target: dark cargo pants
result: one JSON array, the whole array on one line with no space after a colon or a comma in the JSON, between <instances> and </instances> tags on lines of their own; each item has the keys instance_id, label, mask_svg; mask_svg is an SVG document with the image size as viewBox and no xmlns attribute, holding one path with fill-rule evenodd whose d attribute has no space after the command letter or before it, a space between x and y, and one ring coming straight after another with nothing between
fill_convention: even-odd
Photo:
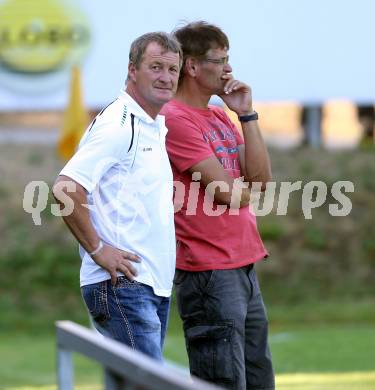
<instances>
[{"instance_id":1,"label":"dark cargo pants","mask_svg":"<svg viewBox=\"0 0 375 390\"><path fill-rule=\"evenodd\" d=\"M238 269L191 272L176 270L175 283L178 307L183 324L191 374L229 389L243 390L274 389L274 376L268 342L268 321L254 266L250 265Z\"/></svg>"}]
</instances>

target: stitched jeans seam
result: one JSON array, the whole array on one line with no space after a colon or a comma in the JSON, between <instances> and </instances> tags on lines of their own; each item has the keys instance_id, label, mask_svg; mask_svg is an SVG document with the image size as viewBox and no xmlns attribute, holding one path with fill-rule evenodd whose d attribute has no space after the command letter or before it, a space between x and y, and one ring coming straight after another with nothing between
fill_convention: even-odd
<instances>
[{"instance_id":1,"label":"stitched jeans seam","mask_svg":"<svg viewBox=\"0 0 375 390\"><path fill-rule=\"evenodd\" d=\"M113 288L113 291L115 298L117 306L126 326L129 337L130 338L131 346L134 349L136 349L135 341L131 330L130 324L126 316L126 315L121 308L117 294L115 288Z\"/></svg>"}]
</instances>

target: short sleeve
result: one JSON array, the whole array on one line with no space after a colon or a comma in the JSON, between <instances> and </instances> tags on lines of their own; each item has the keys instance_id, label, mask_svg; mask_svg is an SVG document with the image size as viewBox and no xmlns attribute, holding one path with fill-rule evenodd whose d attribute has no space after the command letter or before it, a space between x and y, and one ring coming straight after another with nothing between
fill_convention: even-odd
<instances>
[{"instance_id":1,"label":"short sleeve","mask_svg":"<svg viewBox=\"0 0 375 390\"><path fill-rule=\"evenodd\" d=\"M166 140L166 145L169 157L174 166L181 172L184 172L196 164L214 155L214 153L210 146L205 140L199 125L183 115L171 115L166 117L166 125L168 129Z\"/></svg>"},{"instance_id":2,"label":"short sleeve","mask_svg":"<svg viewBox=\"0 0 375 390\"><path fill-rule=\"evenodd\" d=\"M62 170L59 175L64 175L69 177L81 185L90 193L91 193L105 173L113 166L121 161L126 157L131 137L131 130L130 126L117 126L110 122L101 121L87 131L84 136L77 151Z\"/></svg>"}]
</instances>

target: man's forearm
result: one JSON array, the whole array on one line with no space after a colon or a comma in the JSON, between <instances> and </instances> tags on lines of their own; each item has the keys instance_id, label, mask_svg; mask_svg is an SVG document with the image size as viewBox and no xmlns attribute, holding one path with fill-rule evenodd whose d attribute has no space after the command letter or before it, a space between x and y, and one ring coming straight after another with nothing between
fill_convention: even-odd
<instances>
[{"instance_id":1,"label":"man's forearm","mask_svg":"<svg viewBox=\"0 0 375 390\"><path fill-rule=\"evenodd\" d=\"M263 188L270 179L271 181L271 167L268 152L259 128L257 121L241 122L245 144L244 159L244 166L245 170L244 174L245 178L249 183L258 182L262 183Z\"/></svg>"},{"instance_id":2,"label":"man's forearm","mask_svg":"<svg viewBox=\"0 0 375 390\"><path fill-rule=\"evenodd\" d=\"M227 205L235 209L244 207L248 205L250 201L251 190L242 186L237 187L233 182L229 187L229 191L224 191L217 187L215 187L215 191L213 192L209 188L208 192L210 196L214 198L215 202L222 205Z\"/></svg>"},{"instance_id":3,"label":"man's forearm","mask_svg":"<svg viewBox=\"0 0 375 390\"><path fill-rule=\"evenodd\" d=\"M87 196L84 189L75 182L77 188L75 192L68 192L63 188L58 189L54 187L53 193L58 203L62 206L64 205L59 196L59 191L63 191L65 195L70 197L74 204L73 211L70 215L63 216L64 221L74 236L87 252L91 253L99 246L100 239L90 220L89 209L85 206L87 203ZM61 179L56 184L62 181Z\"/></svg>"}]
</instances>

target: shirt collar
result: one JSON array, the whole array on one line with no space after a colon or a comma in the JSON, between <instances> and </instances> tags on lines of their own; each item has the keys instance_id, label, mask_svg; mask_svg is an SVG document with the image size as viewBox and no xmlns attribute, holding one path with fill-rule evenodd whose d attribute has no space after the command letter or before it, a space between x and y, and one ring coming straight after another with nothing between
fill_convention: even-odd
<instances>
[{"instance_id":1,"label":"shirt collar","mask_svg":"<svg viewBox=\"0 0 375 390\"><path fill-rule=\"evenodd\" d=\"M123 89L120 92L119 99L123 101L128 107L129 105L130 110L133 114L146 122L146 123L151 124L156 123L159 125L163 125L165 124L165 120L164 116L160 115L157 115L155 119L151 118L149 114L147 114L139 104Z\"/></svg>"}]
</instances>

